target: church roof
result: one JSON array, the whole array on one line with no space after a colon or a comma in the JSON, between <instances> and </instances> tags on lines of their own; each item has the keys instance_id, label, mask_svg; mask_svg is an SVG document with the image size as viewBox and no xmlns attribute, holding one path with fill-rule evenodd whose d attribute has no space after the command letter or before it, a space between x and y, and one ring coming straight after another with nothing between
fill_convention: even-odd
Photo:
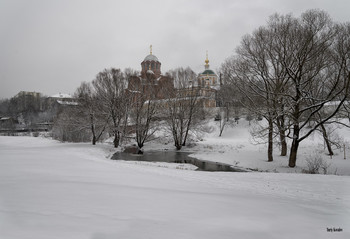
<instances>
[{"instance_id":1,"label":"church roof","mask_svg":"<svg viewBox=\"0 0 350 239\"><path fill-rule=\"evenodd\" d=\"M158 58L154 55L150 54L145 57L144 61L154 61L159 62Z\"/></svg>"},{"instance_id":2,"label":"church roof","mask_svg":"<svg viewBox=\"0 0 350 239\"><path fill-rule=\"evenodd\" d=\"M205 71L200 74L205 75L215 75L214 71L210 70L211 69L206 69Z\"/></svg>"}]
</instances>

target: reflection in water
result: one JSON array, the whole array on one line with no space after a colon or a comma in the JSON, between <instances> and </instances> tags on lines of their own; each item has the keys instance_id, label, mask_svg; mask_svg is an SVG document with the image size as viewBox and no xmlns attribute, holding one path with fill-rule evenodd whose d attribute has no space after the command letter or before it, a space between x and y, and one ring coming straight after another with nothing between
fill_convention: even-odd
<instances>
[{"instance_id":1,"label":"reflection in water","mask_svg":"<svg viewBox=\"0 0 350 239\"><path fill-rule=\"evenodd\" d=\"M145 152L142 155L138 154L133 154L118 152L113 155L111 159L116 160L135 161L158 162L162 162L186 164L191 164L196 166L199 168L196 170L209 171L217 171L240 172L245 172L249 171L242 168L234 167L228 164L201 160L188 156L192 153L173 151L151 151Z\"/></svg>"}]
</instances>

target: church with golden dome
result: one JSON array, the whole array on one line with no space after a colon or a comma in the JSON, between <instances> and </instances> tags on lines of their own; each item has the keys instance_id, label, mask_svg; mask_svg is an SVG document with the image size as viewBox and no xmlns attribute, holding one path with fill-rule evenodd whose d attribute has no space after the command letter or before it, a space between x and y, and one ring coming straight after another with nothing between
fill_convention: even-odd
<instances>
[{"instance_id":1,"label":"church with golden dome","mask_svg":"<svg viewBox=\"0 0 350 239\"><path fill-rule=\"evenodd\" d=\"M154 73L157 78L161 76L161 63L156 56L152 54L152 44L150 47L150 54L146 56L142 62L141 63L141 76L145 76L145 72L146 74L148 70L150 70Z\"/></svg>"},{"instance_id":2,"label":"church with golden dome","mask_svg":"<svg viewBox=\"0 0 350 239\"><path fill-rule=\"evenodd\" d=\"M218 90L220 88L220 84L217 76L214 71L209 68L209 66L208 51L206 54L205 66L205 70L201 73L199 73L198 78L198 86L205 87L207 87Z\"/></svg>"},{"instance_id":3,"label":"church with golden dome","mask_svg":"<svg viewBox=\"0 0 350 239\"><path fill-rule=\"evenodd\" d=\"M157 57L152 53L152 44L150 47L150 54L145 57L141 64L141 72L139 76L134 76L129 79L127 91L131 93L136 97L144 97L147 99L155 99L159 100L171 97L168 92L175 92L174 80L170 77L161 74L161 63ZM207 53L204 67L204 71L198 74L197 81L191 86L196 88L196 92L199 92L199 97L205 108L210 108L217 107L218 104L216 99L217 91L220 87L218 77L213 70L209 69L209 64L208 53Z\"/></svg>"},{"instance_id":4,"label":"church with golden dome","mask_svg":"<svg viewBox=\"0 0 350 239\"><path fill-rule=\"evenodd\" d=\"M128 91L130 92L137 93L141 94L148 99L163 99L168 96L168 92L174 91L174 81L169 77L161 74L161 63L156 56L152 54L152 45L150 48L150 54L145 57L141 64L141 72L140 76L135 76L130 78L128 84Z\"/></svg>"}]
</instances>

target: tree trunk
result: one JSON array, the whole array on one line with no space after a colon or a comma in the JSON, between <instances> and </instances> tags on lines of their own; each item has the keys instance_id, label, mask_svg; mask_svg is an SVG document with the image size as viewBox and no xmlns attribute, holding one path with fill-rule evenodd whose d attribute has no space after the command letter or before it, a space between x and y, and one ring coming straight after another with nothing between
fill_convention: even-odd
<instances>
[{"instance_id":1,"label":"tree trunk","mask_svg":"<svg viewBox=\"0 0 350 239\"><path fill-rule=\"evenodd\" d=\"M186 146L186 142L188 134L188 131L186 131L183 143L182 142L182 146Z\"/></svg>"},{"instance_id":2,"label":"tree trunk","mask_svg":"<svg viewBox=\"0 0 350 239\"><path fill-rule=\"evenodd\" d=\"M271 119L269 119L269 126L268 131L269 129L268 136L268 162L272 162L273 160L273 120Z\"/></svg>"},{"instance_id":3,"label":"tree trunk","mask_svg":"<svg viewBox=\"0 0 350 239\"><path fill-rule=\"evenodd\" d=\"M293 139L290 152L289 163L288 167L294 168L296 165L297 153L299 145L299 140L298 142L300 130L299 127L299 125L294 125L293 134Z\"/></svg>"},{"instance_id":4,"label":"tree trunk","mask_svg":"<svg viewBox=\"0 0 350 239\"><path fill-rule=\"evenodd\" d=\"M172 131L174 142L174 146L175 146L177 150L181 150L182 146L182 144L180 138L181 136L178 135L178 133L174 127Z\"/></svg>"},{"instance_id":5,"label":"tree trunk","mask_svg":"<svg viewBox=\"0 0 350 239\"><path fill-rule=\"evenodd\" d=\"M182 146L182 145L177 143L176 145L175 143L175 146L177 150L181 150Z\"/></svg>"},{"instance_id":6,"label":"tree trunk","mask_svg":"<svg viewBox=\"0 0 350 239\"><path fill-rule=\"evenodd\" d=\"M220 123L219 126L220 130L219 137L221 137L225 126L227 122L225 118L224 120L224 116L223 114L219 114L221 115L220 119Z\"/></svg>"},{"instance_id":7,"label":"tree trunk","mask_svg":"<svg viewBox=\"0 0 350 239\"><path fill-rule=\"evenodd\" d=\"M95 130L94 119L94 115L92 114L90 114L90 121L91 127L92 137L93 135L92 140L92 145L96 145L96 141L97 141Z\"/></svg>"},{"instance_id":8,"label":"tree trunk","mask_svg":"<svg viewBox=\"0 0 350 239\"><path fill-rule=\"evenodd\" d=\"M188 123L187 126L185 133L185 136L183 140L182 146L185 146L186 144L186 142L188 135L190 124L191 118L190 118Z\"/></svg>"},{"instance_id":9,"label":"tree trunk","mask_svg":"<svg viewBox=\"0 0 350 239\"><path fill-rule=\"evenodd\" d=\"M320 126L322 131L323 137L325 141L329 154L330 155L334 155L331 145L326 129L322 123Z\"/></svg>"},{"instance_id":10,"label":"tree trunk","mask_svg":"<svg viewBox=\"0 0 350 239\"><path fill-rule=\"evenodd\" d=\"M220 121L220 130L219 137L221 137L224 129L225 123L224 121L223 123L221 118Z\"/></svg>"},{"instance_id":11,"label":"tree trunk","mask_svg":"<svg viewBox=\"0 0 350 239\"><path fill-rule=\"evenodd\" d=\"M229 106L227 103L226 108L226 120L228 123L229 119Z\"/></svg>"},{"instance_id":12,"label":"tree trunk","mask_svg":"<svg viewBox=\"0 0 350 239\"><path fill-rule=\"evenodd\" d=\"M181 150L182 146L182 145L179 140L177 135L174 135L174 140L175 146L177 150Z\"/></svg>"},{"instance_id":13,"label":"tree trunk","mask_svg":"<svg viewBox=\"0 0 350 239\"><path fill-rule=\"evenodd\" d=\"M284 133L284 131L282 136L280 133L281 145L281 154L279 155L283 156L286 156L287 154L287 147L286 138Z\"/></svg>"},{"instance_id":14,"label":"tree trunk","mask_svg":"<svg viewBox=\"0 0 350 239\"><path fill-rule=\"evenodd\" d=\"M296 139L293 139L292 145L291 148L289 160L289 164L288 166L292 168L294 168L296 166L296 162L297 154L299 143Z\"/></svg>"},{"instance_id":15,"label":"tree trunk","mask_svg":"<svg viewBox=\"0 0 350 239\"><path fill-rule=\"evenodd\" d=\"M113 143L114 143L114 147L117 148L119 145L120 137L120 133L118 130L115 134L114 140Z\"/></svg>"},{"instance_id":16,"label":"tree trunk","mask_svg":"<svg viewBox=\"0 0 350 239\"><path fill-rule=\"evenodd\" d=\"M279 132L281 147L281 156L286 156L287 154L287 145L285 131L284 118L285 117L281 116L277 118L277 125Z\"/></svg>"},{"instance_id":17,"label":"tree trunk","mask_svg":"<svg viewBox=\"0 0 350 239\"><path fill-rule=\"evenodd\" d=\"M193 109L191 108L190 110L188 122L187 121L185 135L182 146L185 146L186 144L187 139L190 127L191 127L192 120L193 114L192 116L193 112ZM193 107L192 105L191 107Z\"/></svg>"},{"instance_id":18,"label":"tree trunk","mask_svg":"<svg viewBox=\"0 0 350 239\"><path fill-rule=\"evenodd\" d=\"M145 145L141 142L136 143L138 144L139 149L140 149Z\"/></svg>"}]
</instances>

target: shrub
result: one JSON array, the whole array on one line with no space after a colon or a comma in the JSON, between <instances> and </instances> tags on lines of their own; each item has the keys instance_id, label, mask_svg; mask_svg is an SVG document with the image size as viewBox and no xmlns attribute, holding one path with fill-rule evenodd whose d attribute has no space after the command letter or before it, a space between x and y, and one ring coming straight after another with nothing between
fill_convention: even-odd
<instances>
[{"instance_id":1,"label":"shrub","mask_svg":"<svg viewBox=\"0 0 350 239\"><path fill-rule=\"evenodd\" d=\"M306 163L307 169L305 169L304 168L303 173L314 174L319 174L321 169L323 174L327 174L328 168L331 166L326 161L321 155L313 154L315 155L311 155L306 158Z\"/></svg>"}]
</instances>

